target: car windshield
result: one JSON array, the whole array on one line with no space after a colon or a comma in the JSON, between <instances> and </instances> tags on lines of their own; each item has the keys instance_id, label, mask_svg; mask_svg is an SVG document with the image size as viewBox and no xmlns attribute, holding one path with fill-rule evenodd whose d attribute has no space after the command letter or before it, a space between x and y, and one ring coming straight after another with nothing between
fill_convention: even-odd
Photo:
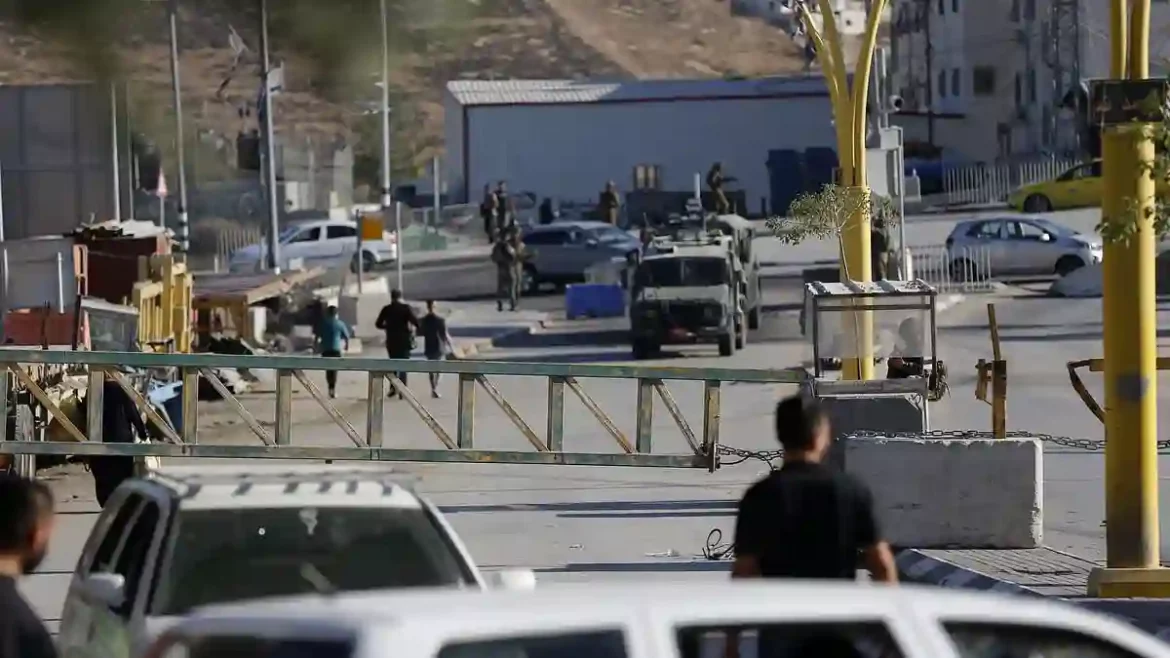
<instances>
[{"instance_id":1,"label":"car windshield","mask_svg":"<svg viewBox=\"0 0 1170 658\"><path fill-rule=\"evenodd\" d=\"M1069 237L1077 234L1077 232L1069 228L1046 219L1033 219L1032 222L1050 233L1063 237Z\"/></svg>"},{"instance_id":2,"label":"car windshield","mask_svg":"<svg viewBox=\"0 0 1170 658\"><path fill-rule=\"evenodd\" d=\"M587 230L587 235L592 239L594 239L601 243L614 243L623 241L629 239L629 234L616 227L609 226Z\"/></svg>"},{"instance_id":3,"label":"car windshield","mask_svg":"<svg viewBox=\"0 0 1170 658\"><path fill-rule=\"evenodd\" d=\"M330 507L184 510L178 519L170 559L166 564L152 607L155 615L181 615L198 606L267 597L303 594L328 590L345 591L471 584L474 578L428 513L421 509Z\"/></svg>"},{"instance_id":4,"label":"car windshield","mask_svg":"<svg viewBox=\"0 0 1170 658\"><path fill-rule=\"evenodd\" d=\"M299 233L302 227L298 225L291 225L282 229L278 236L278 241L281 243L285 243L297 234Z\"/></svg>"},{"instance_id":5,"label":"car windshield","mask_svg":"<svg viewBox=\"0 0 1170 658\"><path fill-rule=\"evenodd\" d=\"M717 258L704 257L702 258L665 258L648 260L641 265L637 272L638 283L643 287L694 287L724 285L730 280L726 260Z\"/></svg>"}]
</instances>

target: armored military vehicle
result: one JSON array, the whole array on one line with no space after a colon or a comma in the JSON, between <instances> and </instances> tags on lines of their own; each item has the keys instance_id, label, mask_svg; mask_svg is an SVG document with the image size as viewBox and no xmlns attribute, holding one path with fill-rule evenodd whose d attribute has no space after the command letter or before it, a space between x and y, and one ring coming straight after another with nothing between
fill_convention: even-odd
<instances>
[{"instance_id":1,"label":"armored military vehicle","mask_svg":"<svg viewBox=\"0 0 1170 658\"><path fill-rule=\"evenodd\" d=\"M656 237L635 272L630 303L631 343L634 358L643 359L656 354L663 345L714 343L718 345L720 356L729 356L746 345L748 329L746 279L732 238L717 231Z\"/></svg>"}]
</instances>

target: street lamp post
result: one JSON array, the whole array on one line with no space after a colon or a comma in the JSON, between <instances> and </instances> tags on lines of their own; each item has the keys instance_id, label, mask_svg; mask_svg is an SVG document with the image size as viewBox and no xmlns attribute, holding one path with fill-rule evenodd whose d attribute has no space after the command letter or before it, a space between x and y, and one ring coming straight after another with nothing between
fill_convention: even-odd
<instances>
[{"instance_id":1,"label":"street lamp post","mask_svg":"<svg viewBox=\"0 0 1170 658\"><path fill-rule=\"evenodd\" d=\"M829 91L836 131L840 178L838 184L863 195L869 195L866 174L866 118L869 82L880 22L887 0L875 0L870 4L865 35L855 68L852 89L849 84L843 53L842 40L838 30L830 0L818 0L818 6L823 22L824 35L816 29L807 6L800 4L798 10L809 38L812 42ZM846 223L840 239L842 255L841 279L867 283L872 281L871 263L870 220L868 210L863 209L854 213ZM873 322L872 311L858 309L848 313L845 325L849 334L847 343L856 347L856 357L842 359L843 377L852 380L868 380L873 378Z\"/></svg>"},{"instance_id":2,"label":"street lamp post","mask_svg":"<svg viewBox=\"0 0 1170 658\"><path fill-rule=\"evenodd\" d=\"M1127 242L1105 240L1103 264L1103 334L1105 397L1105 475L1107 567L1094 570L1089 579L1089 595L1104 597L1170 597L1170 570L1160 568L1158 501L1156 318L1155 277L1156 240L1153 225L1155 187L1151 173L1155 152L1150 124L1132 124L1106 128L1102 134L1103 186L1102 218L1106 222L1136 222L1136 230ZM1111 79L1131 81L1149 79L1150 0L1112 0L1111 7Z\"/></svg>"},{"instance_id":3,"label":"street lamp post","mask_svg":"<svg viewBox=\"0 0 1170 658\"><path fill-rule=\"evenodd\" d=\"M173 101L175 110L178 196L178 243L181 251L186 252L189 248L189 232L185 170L185 150L181 93L180 70L178 52L177 5L179 0L171 0L169 7L170 50Z\"/></svg>"},{"instance_id":4,"label":"street lamp post","mask_svg":"<svg viewBox=\"0 0 1170 658\"><path fill-rule=\"evenodd\" d=\"M268 259L267 268L274 273L280 273L279 244L279 219L277 195L277 183L274 140L272 92L267 13L267 0L260 0L260 38L262 62L262 102L264 141L263 161L265 174L264 186L267 190L267 202L269 225L267 233Z\"/></svg>"},{"instance_id":5,"label":"street lamp post","mask_svg":"<svg viewBox=\"0 0 1170 658\"><path fill-rule=\"evenodd\" d=\"M382 187L381 202L383 222L388 218L387 213L391 205L391 143L390 120L389 83L389 59L388 14L386 0L381 0L380 7L381 41L382 54L381 61L382 65L381 78L381 105L382 169ZM398 236L399 246L401 248L401 236Z\"/></svg>"}]
</instances>

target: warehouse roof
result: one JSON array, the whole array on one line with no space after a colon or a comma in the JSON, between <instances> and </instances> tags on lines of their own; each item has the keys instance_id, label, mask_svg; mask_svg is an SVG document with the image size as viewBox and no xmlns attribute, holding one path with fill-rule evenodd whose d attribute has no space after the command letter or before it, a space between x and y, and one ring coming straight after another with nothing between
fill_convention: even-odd
<instances>
[{"instance_id":1,"label":"warehouse roof","mask_svg":"<svg viewBox=\"0 0 1170 658\"><path fill-rule=\"evenodd\" d=\"M793 95L828 94L821 76L795 76L748 79L674 79L613 81L609 82L566 80L464 80L447 82L447 90L461 106L534 104L619 103L688 100L780 97Z\"/></svg>"}]
</instances>

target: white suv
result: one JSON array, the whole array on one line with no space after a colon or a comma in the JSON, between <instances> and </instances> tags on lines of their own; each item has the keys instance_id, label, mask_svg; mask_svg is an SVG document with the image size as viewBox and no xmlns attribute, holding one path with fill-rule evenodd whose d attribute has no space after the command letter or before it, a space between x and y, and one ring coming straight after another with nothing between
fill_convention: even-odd
<instances>
[{"instance_id":1,"label":"white suv","mask_svg":"<svg viewBox=\"0 0 1170 658\"><path fill-rule=\"evenodd\" d=\"M81 555L68 591L59 632L60 655L72 658L125 658L133 655L158 632L198 606L310 592L408 588L426 586L483 589L486 583L460 540L433 506L397 482L385 471L313 465L241 470L228 468L168 469L125 482L114 494L97 521Z\"/></svg>"},{"instance_id":2,"label":"white suv","mask_svg":"<svg viewBox=\"0 0 1170 658\"><path fill-rule=\"evenodd\" d=\"M278 236L280 264L282 269L288 269L294 261L300 260L306 267L321 266L328 267L347 260L352 271L369 271L384 264L395 262L398 257L398 242L396 233L384 232L381 240L362 242L359 250L357 222L348 220L323 219L297 222L287 225ZM267 255L267 245L263 243L246 246L233 252L229 262L229 270L233 273L243 273L257 271L264 266Z\"/></svg>"}]
</instances>

